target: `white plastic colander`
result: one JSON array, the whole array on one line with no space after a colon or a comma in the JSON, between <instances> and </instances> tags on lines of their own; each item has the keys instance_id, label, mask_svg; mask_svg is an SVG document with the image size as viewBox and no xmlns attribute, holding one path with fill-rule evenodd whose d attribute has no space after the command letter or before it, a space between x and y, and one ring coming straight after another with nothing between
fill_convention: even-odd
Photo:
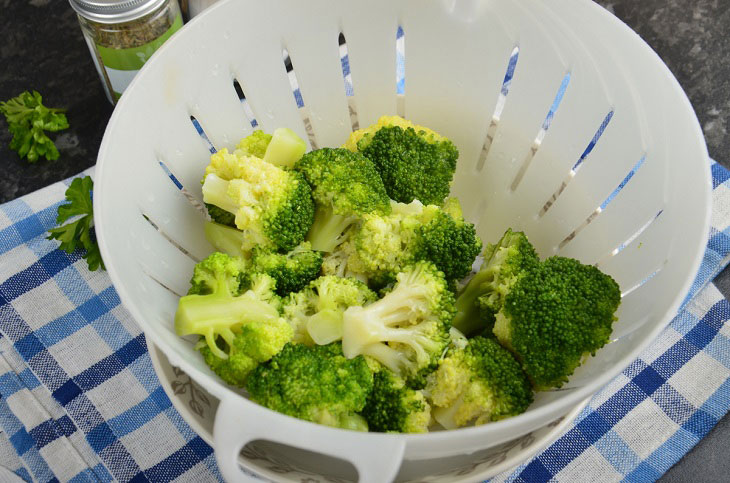
<instances>
[{"instance_id":1,"label":"white plastic colander","mask_svg":"<svg viewBox=\"0 0 730 483\"><path fill-rule=\"evenodd\" d=\"M356 467L361 481L376 482L392 480L403 458L424 459L467 453L509 440L552 421L601 387L631 362L674 316L698 269L708 235L711 187L707 153L700 127L680 86L655 53L626 26L589 0L484 0L256 1L230 0L219 3L192 21L158 51L125 92L110 121L99 153L94 203L97 234L107 269L126 308L168 358L221 400L216 419L215 448L220 469L228 479L244 477L237 466L238 450L249 441L263 439L309 449L348 460ZM452 191L485 242L495 241L507 227L525 231L543 257L558 254L597 264L619 282L624 294L611 342L583 365L561 390L539 393L529 411L517 417L477 427L419 435L364 434L325 427L290 418L258 406L216 379L192 347L193 343L174 335L173 320L179 294L185 294L194 264L211 252L202 230L200 179L210 153L190 120L194 116L216 148L230 147L252 131L251 115L265 131L288 126L318 147L342 145L355 121L366 127L382 115L399 113L453 139L461 153ZM405 34L405 91L396 95L396 31L401 25ZM346 97L338 41L341 33L345 37L354 97ZM298 108L283 60L285 49L290 56L305 108ZM509 60L516 57L512 81L503 85ZM233 81L246 95L247 105L241 103Z\"/></svg>"}]
</instances>

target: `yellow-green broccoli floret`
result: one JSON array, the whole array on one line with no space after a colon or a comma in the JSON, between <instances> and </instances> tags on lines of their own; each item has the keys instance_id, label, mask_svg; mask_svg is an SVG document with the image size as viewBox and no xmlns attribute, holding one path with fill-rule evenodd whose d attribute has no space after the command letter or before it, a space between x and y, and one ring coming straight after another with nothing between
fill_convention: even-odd
<instances>
[{"instance_id":1,"label":"yellow-green broccoli floret","mask_svg":"<svg viewBox=\"0 0 730 483\"><path fill-rule=\"evenodd\" d=\"M315 343L323 345L342 339L343 312L350 306L364 306L377 300L377 295L373 292L361 281L350 278L342 278L334 276L323 276L314 280L305 288L299 292L290 294L284 301L284 316L294 328L294 342L309 344Z\"/></svg>"},{"instance_id":2,"label":"yellow-green broccoli floret","mask_svg":"<svg viewBox=\"0 0 730 483\"><path fill-rule=\"evenodd\" d=\"M209 367L226 383L239 387L243 387L250 372L261 363L267 361L275 355L292 339L293 331L290 325L282 318L262 322L258 321L248 322L237 329L231 346L227 345L222 339L218 339L217 344L219 348L227 354L228 358L221 358L211 351L204 339L199 349Z\"/></svg>"},{"instance_id":3,"label":"yellow-green broccoli floret","mask_svg":"<svg viewBox=\"0 0 730 483\"><path fill-rule=\"evenodd\" d=\"M430 262L418 262L397 275L395 287L381 299L365 307L352 306L344 312L342 345L345 356L351 358L361 354L370 356L406 380L410 387L419 388L423 386L425 376L434 369L449 343L449 332L454 311L454 298L442 273Z\"/></svg>"},{"instance_id":4,"label":"yellow-green broccoli floret","mask_svg":"<svg viewBox=\"0 0 730 483\"><path fill-rule=\"evenodd\" d=\"M175 331L180 336L196 334L204 337L209 349L219 358L227 358L228 354L218 346L218 337L222 339L228 347L232 346L237 333L243 325L252 322L270 322L278 319L281 306L281 299L275 292L275 280L266 274L249 275L246 270L247 264L243 259L215 252L195 266L189 294L180 298L175 318Z\"/></svg>"},{"instance_id":5,"label":"yellow-green broccoli floret","mask_svg":"<svg viewBox=\"0 0 730 483\"><path fill-rule=\"evenodd\" d=\"M466 347L450 349L445 358L440 361L438 369L429 376L425 391L433 405L432 413L437 422L447 429L461 427L473 422L478 425L523 413L534 399L530 382L511 353L502 347L493 339L478 336L470 339Z\"/></svg>"},{"instance_id":6,"label":"yellow-green broccoli floret","mask_svg":"<svg viewBox=\"0 0 730 483\"><path fill-rule=\"evenodd\" d=\"M502 307L506 295L517 281L536 267L539 262L538 255L526 236L523 232L514 232L509 228L496 244L489 244L484 251L484 260L480 269L460 292L457 297L456 304L457 312L452 325L467 335L471 335L491 329L494 323L494 316Z\"/></svg>"},{"instance_id":7,"label":"yellow-green broccoli floret","mask_svg":"<svg viewBox=\"0 0 730 483\"><path fill-rule=\"evenodd\" d=\"M272 139L272 135L256 129L254 132L240 141L236 147L235 154L240 157L253 156L263 159L268 146Z\"/></svg>"},{"instance_id":8,"label":"yellow-green broccoli floret","mask_svg":"<svg viewBox=\"0 0 730 483\"><path fill-rule=\"evenodd\" d=\"M244 232L244 241L243 250L248 251L257 245L269 246L280 250L289 251L302 242L313 221L314 213L314 206L309 186L300 173L283 169L268 163L254 156L240 156L223 149L211 156L211 163L206 169L206 175L203 187L203 201L235 215L235 226Z\"/></svg>"},{"instance_id":9,"label":"yellow-green broccoli floret","mask_svg":"<svg viewBox=\"0 0 730 483\"><path fill-rule=\"evenodd\" d=\"M381 176L389 197L400 202L409 203L416 198L423 203L440 205L448 195L455 170L459 153L455 145L448 139L439 135L433 131L396 116L383 116L373 126L353 132L345 145L350 150L360 152L374 163Z\"/></svg>"},{"instance_id":10,"label":"yellow-green broccoli floret","mask_svg":"<svg viewBox=\"0 0 730 483\"><path fill-rule=\"evenodd\" d=\"M340 343L335 343L323 346L311 346L289 343L269 361L258 366L248 377L246 387L252 400L268 408L291 416L325 425L355 430L367 431L367 424L363 418L357 414L362 410L373 387L373 375L364 357L349 359L343 357Z\"/></svg>"},{"instance_id":11,"label":"yellow-green broccoli floret","mask_svg":"<svg viewBox=\"0 0 730 483\"><path fill-rule=\"evenodd\" d=\"M510 349L521 363L523 369L538 390L554 387L560 387L580 364L584 357L595 352L609 341L616 310L620 304L621 296L619 286L612 278L593 266L585 265L574 259L555 256L547 259L529 274L519 279L506 295L503 306L497 314L493 332L501 344Z\"/></svg>"},{"instance_id":12,"label":"yellow-green broccoli floret","mask_svg":"<svg viewBox=\"0 0 730 483\"><path fill-rule=\"evenodd\" d=\"M312 187L316 210L313 223L307 237L312 244L313 249L331 253L345 238L344 233L364 215L368 213L386 214L390 212L390 202L381 179L372 162L361 155L341 148L322 148L305 154L295 165L295 169L301 172Z\"/></svg>"},{"instance_id":13,"label":"yellow-green broccoli floret","mask_svg":"<svg viewBox=\"0 0 730 483\"><path fill-rule=\"evenodd\" d=\"M406 386L405 381L386 368L382 368L373 375L373 389L361 414L367 420L370 431L383 432L422 433L427 432L431 417L431 408L422 392L414 390Z\"/></svg>"},{"instance_id":14,"label":"yellow-green broccoli floret","mask_svg":"<svg viewBox=\"0 0 730 483\"><path fill-rule=\"evenodd\" d=\"M364 216L362 225L353 234L354 253L348 258L348 268L355 272L364 274L371 279L392 280L395 274L408 265L421 260L432 262L445 276L448 281L461 279L469 273L482 245L473 225L460 218L456 218L436 205L423 205L417 201L408 204L394 203L390 215L371 214Z\"/></svg>"},{"instance_id":15,"label":"yellow-green broccoli floret","mask_svg":"<svg viewBox=\"0 0 730 483\"><path fill-rule=\"evenodd\" d=\"M312 250L309 242L304 242L288 253L280 253L265 247L254 247L251 259L251 271L259 273L265 273L276 279L276 292L281 296L285 296L292 292L296 292L302 289L319 276L322 264L322 253Z\"/></svg>"}]
</instances>

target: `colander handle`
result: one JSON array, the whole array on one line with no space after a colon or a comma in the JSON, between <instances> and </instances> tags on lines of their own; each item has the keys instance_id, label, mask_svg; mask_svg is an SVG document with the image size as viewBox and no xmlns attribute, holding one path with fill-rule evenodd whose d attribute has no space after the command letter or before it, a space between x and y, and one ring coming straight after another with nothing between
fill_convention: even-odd
<instances>
[{"instance_id":1,"label":"colander handle","mask_svg":"<svg viewBox=\"0 0 730 483\"><path fill-rule=\"evenodd\" d=\"M366 435L355 431L346 431L310 423L293 425L282 417L274 417L269 409L253 404L243 404L239 396L232 396L222 398L215 417L214 430L214 439L216 459L220 470L225 480L230 483L260 481L242 472L238 462L241 449L248 443L255 440L263 440L275 442L343 459L353 464L357 470L360 483L380 483L393 481L401 465L405 447L404 439L396 435L370 433Z\"/></svg>"}]
</instances>

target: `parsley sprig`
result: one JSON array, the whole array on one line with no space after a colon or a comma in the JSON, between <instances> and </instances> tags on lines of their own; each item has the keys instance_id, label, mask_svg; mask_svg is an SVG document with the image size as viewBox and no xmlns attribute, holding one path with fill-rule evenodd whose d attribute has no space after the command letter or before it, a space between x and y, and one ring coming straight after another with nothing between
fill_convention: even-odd
<instances>
[{"instance_id":1,"label":"parsley sprig","mask_svg":"<svg viewBox=\"0 0 730 483\"><path fill-rule=\"evenodd\" d=\"M70 254L81 246L87 252L83 256L87 261L89 270L93 271L99 268L105 268L93 230L93 208L91 195L93 188L93 182L90 176L74 179L65 193L68 203L58 206L57 227L50 229L48 239L56 239L61 241L59 248ZM79 215L83 215L75 221L59 226L70 218Z\"/></svg>"},{"instance_id":2,"label":"parsley sprig","mask_svg":"<svg viewBox=\"0 0 730 483\"><path fill-rule=\"evenodd\" d=\"M45 131L53 132L68 128L69 124L63 109L48 108L42 104L42 96L36 91L30 92L26 91L5 102L0 102L0 113L4 114L8 124L8 131L14 135L10 143L10 148L18 152L20 158L27 157L28 162L34 162L44 156L47 160L55 160L59 158L59 152L51 139L46 135Z\"/></svg>"}]
</instances>

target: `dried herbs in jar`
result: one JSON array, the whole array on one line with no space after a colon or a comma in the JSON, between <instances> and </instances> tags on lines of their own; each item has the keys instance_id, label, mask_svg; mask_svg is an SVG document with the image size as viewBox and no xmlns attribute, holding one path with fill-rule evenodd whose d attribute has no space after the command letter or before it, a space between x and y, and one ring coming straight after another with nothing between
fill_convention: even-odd
<instances>
[{"instance_id":1,"label":"dried herbs in jar","mask_svg":"<svg viewBox=\"0 0 730 483\"><path fill-rule=\"evenodd\" d=\"M110 101L115 104L122 93L142 66L158 48L174 33L182 27L183 20L177 0L70 0L71 5L77 13L83 34L91 53L98 72Z\"/></svg>"}]
</instances>

